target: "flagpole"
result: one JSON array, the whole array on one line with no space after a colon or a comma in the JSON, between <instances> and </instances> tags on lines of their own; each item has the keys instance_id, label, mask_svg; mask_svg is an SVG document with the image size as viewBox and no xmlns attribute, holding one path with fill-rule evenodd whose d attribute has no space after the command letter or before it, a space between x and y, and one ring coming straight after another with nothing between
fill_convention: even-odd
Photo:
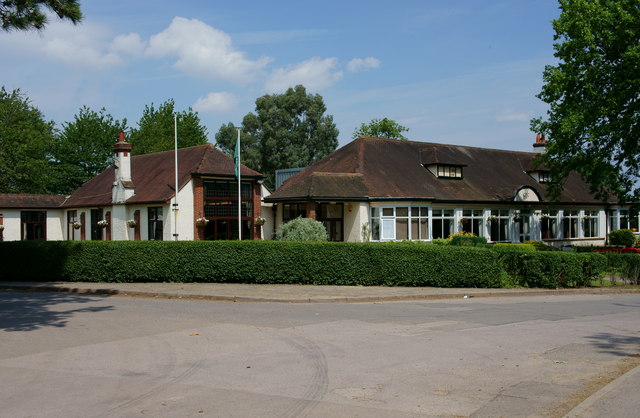
<instances>
[{"instance_id":1,"label":"flagpole","mask_svg":"<svg viewBox=\"0 0 640 418\"><path fill-rule=\"evenodd\" d=\"M178 159L177 126L177 116L178 115L174 114L174 160L175 182L175 197L173 206L174 214L174 240L178 242Z\"/></svg>"},{"instance_id":2,"label":"flagpole","mask_svg":"<svg viewBox=\"0 0 640 418\"><path fill-rule=\"evenodd\" d=\"M242 240L242 224L241 226L242 221L241 212L242 208L241 203L241 170L240 166L241 162L240 157L240 134L241 128L237 128L238 134L237 138L236 151L237 156L236 157L236 174L238 181L238 234L239 240Z\"/></svg>"}]
</instances>

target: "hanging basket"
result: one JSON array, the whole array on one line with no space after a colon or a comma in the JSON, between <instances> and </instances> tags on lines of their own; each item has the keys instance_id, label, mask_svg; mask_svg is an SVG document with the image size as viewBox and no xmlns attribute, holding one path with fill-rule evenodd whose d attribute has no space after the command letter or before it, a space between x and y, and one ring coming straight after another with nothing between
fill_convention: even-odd
<instances>
[{"instance_id":1,"label":"hanging basket","mask_svg":"<svg viewBox=\"0 0 640 418\"><path fill-rule=\"evenodd\" d=\"M196 219L196 225L200 227L206 226L209 222L209 220L204 217L203 217Z\"/></svg>"}]
</instances>

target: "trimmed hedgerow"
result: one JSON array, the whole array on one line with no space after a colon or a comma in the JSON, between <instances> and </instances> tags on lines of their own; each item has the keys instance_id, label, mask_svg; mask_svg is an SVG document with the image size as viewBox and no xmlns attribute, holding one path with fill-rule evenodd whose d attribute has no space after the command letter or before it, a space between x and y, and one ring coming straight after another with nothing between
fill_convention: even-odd
<instances>
[{"instance_id":1,"label":"trimmed hedgerow","mask_svg":"<svg viewBox=\"0 0 640 418\"><path fill-rule=\"evenodd\" d=\"M483 237L476 236L462 235L456 235L451 237L451 241L450 245L455 246L473 246L471 247L479 246L481 247L487 245L487 239Z\"/></svg>"},{"instance_id":2,"label":"trimmed hedgerow","mask_svg":"<svg viewBox=\"0 0 640 418\"><path fill-rule=\"evenodd\" d=\"M609 273L615 277L622 278L623 281L630 284L640 284L640 254L636 254L614 253L607 252L601 253L607 259L607 269Z\"/></svg>"},{"instance_id":3,"label":"trimmed hedgerow","mask_svg":"<svg viewBox=\"0 0 640 418\"><path fill-rule=\"evenodd\" d=\"M416 286L457 287L497 287L507 284L526 287L564 287L589 285L591 279L599 277L607 266L606 257L601 254L583 254L560 252L539 252L523 250L528 247L513 247L508 250L453 246L420 245L411 243L357 243L254 241L162 242L149 241L141 242L34 242L0 242L0 280L31 281L156 282L232 282L236 283Z\"/></svg>"},{"instance_id":4,"label":"trimmed hedgerow","mask_svg":"<svg viewBox=\"0 0 640 418\"><path fill-rule=\"evenodd\" d=\"M499 257L502 264L514 285L533 288L534 287L549 288L570 287L589 286L592 280L598 278L605 270L607 264L605 257L598 254L581 254L565 252L521 252L512 251L500 253Z\"/></svg>"},{"instance_id":5,"label":"trimmed hedgerow","mask_svg":"<svg viewBox=\"0 0 640 418\"><path fill-rule=\"evenodd\" d=\"M250 242L227 241L207 242L152 242L12 242L0 243L0 264L4 267L0 273L1 280L47 281L154 282L213 282L360 285L463 287L499 287L502 269L494 252L474 248L444 247L395 243L381 245L377 243L313 243L264 241Z\"/></svg>"}]
</instances>

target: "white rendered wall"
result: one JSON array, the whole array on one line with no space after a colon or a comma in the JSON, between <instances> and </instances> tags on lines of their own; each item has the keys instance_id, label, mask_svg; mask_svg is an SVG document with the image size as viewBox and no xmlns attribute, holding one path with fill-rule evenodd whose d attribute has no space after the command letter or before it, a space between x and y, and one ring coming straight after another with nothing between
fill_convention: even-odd
<instances>
[{"instance_id":1,"label":"white rendered wall","mask_svg":"<svg viewBox=\"0 0 640 418\"><path fill-rule=\"evenodd\" d=\"M178 192L178 232L180 241L187 241L194 240L194 229L195 225L194 210L194 196L193 181L191 180ZM164 240L175 240L173 235L174 231L175 219L173 208L174 199L170 200L166 216L163 212L165 225L164 236Z\"/></svg>"},{"instance_id":2,"label":"white rendered wall","mask_svg":"<svg viewBox=\"0 0 640 418\"><path fill-rule=\"evenodd\" d=\"M64 232L66 228L65 215L65 210L47 210L46 223L46 237L47 241L59 241L65 239Z\"/></svg>"},{"instance_id":3,"label":"white rendered wall","mask_svg":"<svg viewBox=\"0 0 640 418\"><path fill-rule=\"evenodd\" d=\"M15 241L20 240L21 234L20 230L21 226L20 210L14 210L0 210L3 216L3 226L4 224L3 237L4 241Z\"/></svg>"},{"instance_id":4,"label":"white rendered wall","mask_svg":"<svg viewBox=\"0 0 640 418\"><path fill-rule=\"evenodd\" d=\"M365 222L369 222L368 214L369 206L367 202L344 202L344 241L349 242L362 242L362 226ZM351 211L349 211L349 207L351 207Z\"/></svg>"}]
</instances>

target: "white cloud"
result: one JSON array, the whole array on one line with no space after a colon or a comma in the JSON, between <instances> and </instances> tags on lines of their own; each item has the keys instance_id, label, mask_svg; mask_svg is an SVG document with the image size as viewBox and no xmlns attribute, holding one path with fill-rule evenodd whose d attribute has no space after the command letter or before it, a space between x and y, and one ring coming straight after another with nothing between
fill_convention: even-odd
<instances>
[{"instance_id":1,"label":"white cloud","mask_svg":"<svg viewBox=\"0 0 640 418\"><path fill-rule=\"evenodd\" d=\"M111 43L110 48L111 52L120 53L133 56L139 56L143 53L146 46L146 42L141 39L139 34L135 33L128 33L130 34L116 36Z\"/></svg>"},{"instance_id":2,"label":"white cloud","mask_svg":"<svg viewBox=\"0 0 640 418\"><path fill-rule=\"evenodd\" d=\"M251 82L272 59L265 56L254 62L245 58L245 54L241 51L234 49L229 35L196 19L187 19L180 17L175 17L168 28L150 38L147 54L154 57L161 57L173 55L178 57L176 67L188 74L202 77L217 78L239 83Z\"/></svg>"},{"instance_id":3,"label":"white cloud","mask_svg":"<svg viewBox=\"0 0 640 418\"><path fill-rule=\"evenodd\" d=\"M76 26L66 22L52 19L45 29L38 32L32 31L25 33L13 32L0 35L0 50L4 56L8 52L14 55L23 56L46 57L56 61L66 63L76 68L109 69L121 63L122 59L116 52L107 50L110 42L110 30L106 27L88 21Z\"/></svg>"},{"instance_id":4,"label":"white cloud","mask_svg":"<svg viewBox=\"0 0 640 418\"><path fill-rule=\"evenodd\" d=\"M498 122L510 122L514 121L523 122L527 122L531 120L533 113L531 112L526 112L520 111L513 109L505 109L497 114L494 119Z\"/></svg>"},{"instance_id":5,"label":"white cloud","mask_svg":"<svg viewBox=\"0 0 640 418\"><path fill-rule=\"evenodd\" d=\"M350 61L347 65L348 70L351 72L356 72L370 69L374 68L378 68L380 64L380 61L374 57L367 57L363 59L361 58L355 58Z\"/></svg>"},{"instance_id":6,"label":"white cloud","mask_svg":"<svg viewBox=\"0 0 640 418\"><path fill-rule=\"evenodd\" d=\"M338 65L337 57L322 59L315 57L310 59L289 67L274 70L266 82L265 87L267 90L273 92L282 91L290 87L300 84L304 85L309 90L316 90L327 87L332 85L341 79L343 75L342 71L336 69Z\"/></svg>"},{"instance_id":7,"label":"white cloud","mask_svg":"<svg viewBox=\"0 0 640 418\"><path fill-rule=\"evenodd\" d=\"M226 92L213 92L204 97L199 98L193 106L193 110L204 113L211 113L228 112L234 109L240 101L234 94Z\"/></svg>"}]
</instances>

